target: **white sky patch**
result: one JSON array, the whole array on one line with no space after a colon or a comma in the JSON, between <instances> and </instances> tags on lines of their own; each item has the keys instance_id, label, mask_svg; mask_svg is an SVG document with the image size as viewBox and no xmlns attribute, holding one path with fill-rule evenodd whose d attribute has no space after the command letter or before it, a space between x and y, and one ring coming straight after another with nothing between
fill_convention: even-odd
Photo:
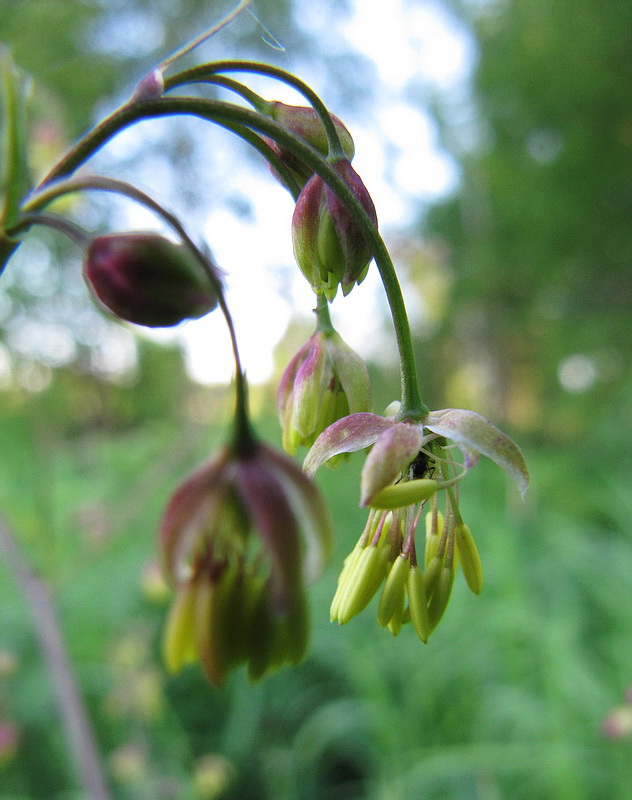
<instances>
[{"instance_id":1,"label":"white sky patch","mask_svg":"<svg viewBox=\"0 0 632 800\"><path fill-rule=\"evenodd\" d=\"M346 117L356 144L354 167L363 179L375 203L381 230L386 235L414 222L421 202L434 200L453 188L458 178L455 165L440 149L436 125L425 111L406 96L411 83L442 92L465 81L472 61L472 43L436 4L411 3L406 0L358 0L335 28L336 46L351 47L375 61L377 103L361 126ZM227 204L204 215L203 209L196 217L205 220L201 230L193 221L187 227L194 239L207 241L219 266L226 271L227 301L234 319L243 365L250 381L256 383L270 379L274 351L294 312L309 315L316 302L312 291L293 261L291 234L292 200L264 171L252 169L252 162L234 161L231 153L227 174L217 165L210 178L228 181L253 207L246 215ZM217 310L205 318L170 329L146 333L162 341L180 341L190 376L201 384L225 383L233 379L234 367L230 342L221 312ZM363 356L383 360L396 358L395 349L380 335L387 305L374 264L365 283L346 298L337 298L332 307L332 317L343 338ZM124 132L107 146L109 154L124 161L150 139L164 134L167 121L155 120ZM331 26L332 11L311 3L303 6L300 21L312 35L334 36ZM167 230L154 214L131 202L125 205L130 230ZM303 101L295 91L275 82L272 95L270 80L255 76L247 82L264 96L300 105ZM150 194L169 203L169 190L158 164L148 177ZM318 92L318 77L297 70ZM190 180L207 179L204 171ZM344 108L335 111L344 117Z\"/></svg>"}]
</instances>

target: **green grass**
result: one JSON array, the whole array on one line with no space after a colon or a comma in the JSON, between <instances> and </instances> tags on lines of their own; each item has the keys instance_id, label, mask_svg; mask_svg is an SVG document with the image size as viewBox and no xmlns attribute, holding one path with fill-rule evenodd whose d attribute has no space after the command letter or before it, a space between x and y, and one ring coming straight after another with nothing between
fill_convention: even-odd
<instances>
[{"instance_id":1,"label":"green grass","mask_svg":"<svg viewBox=\"0 0 632 800\"><path fill-rule=\"evenodd\" d=\"M356 506L359 456L319 479L329 499L337 533L336 553L324 577L312 588L313 642L309 658L295 670L285 669L253 687L242 672L231 677L224 691L212 690L195 666L170 679L163 674L158 643L165 607L143 594L142 571L155 554L155 528L169 488L203 454L207 443L192 444L175 455L180 437L174 426L153 424L120 432L55 434L9 413L0 425L3 446L15 456L2 462L0 498L31 559L53 587L67 642L94 724L116 798L203 798L193 785L205 755L222 756L210 765L226 800L353 800L601 800L628 800L632 783L632 743L607 741L601 734L601 721L632 681L632 639L630 499L624 469L605 487L591 476L594 465L568 452L529 452L534 483L523 505L497 469L485 462L469 476L462 490L462 508L476 538L487 575L482 596L472 596L459 578L446 616L426 647L406 628L395 639L375 621L375 603L343 628L328 623L328 607L342 559L361 531L365 516ZM17 657L17 671L0 679L0 716L14 720L22 732L17 754L0 769L0 799L66 800L76 796L74 777L28 612L11 576L0 566L1 648Z\"/></svg>"}]
</instances>

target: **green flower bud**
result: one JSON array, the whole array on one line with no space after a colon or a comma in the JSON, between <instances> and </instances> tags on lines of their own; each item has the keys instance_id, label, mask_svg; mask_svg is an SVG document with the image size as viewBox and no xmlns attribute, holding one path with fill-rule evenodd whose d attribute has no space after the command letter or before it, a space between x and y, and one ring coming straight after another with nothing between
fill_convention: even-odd
<instances>
[{"instance_id":1,"label":"green flower bud","mask_svg":"<svg viewBox=\"0 0 632 800\"><path fill-rule=\"evenodd\" d=\"M270 104L270 117L325 156L328 156L329 146L324 127L317 112L311 107L294 106L275 101ZM290 151L268 137L264 137L267 143L274 151L302 188L313 175L313 170ZM332 118L346 156L351 161L355 153L354 143L350 133L341 121L333 114ZM285 185L281 177L273 169L273 174Z\"/></svg>"},{"instance_id":2,"label":"green flower bud","mask_svg":"<svg viewBox=\"0 0 632 800\"><path fill-rule=\"evenodd\" d=\"M372 255L370 246L345 205L319 175L314 174L303 188L296 204L292 222L292 230L295 258L301 270L317 294L324 294L330 302L335 297L339 284L344 294L348 294L356 283L360 283L366 275ZM377 227L377 217L374 205L362 181L348 160L343 159L332 165L353 192L373 222Z\"/></svg>"},{"instance_id":3,"label":"green flower bud","mask_svg":"<svg viewBox=\"0 0 632 800\"><path fill-rule=\"evenodd\" d=\"M150 327L166 327L175 325L184 320L198 318L213 310L217 304L217 296L211 279L195 256L188 247L174 243L161 236L150 233L128 233L95 237L89 245L84 262L84 278L97 300L118 317L133 323Z\"/></svg>"},{"instance_id":4,"label":"green flower bud","mask_svg":"<svg viewBox=\"0 0 632 800\"><path fill-rule=\"evenodd\" d=\"M370 392L368 372L363 361L342 339L336 332L318 330L291 360L280 381L277 396L277 406L283 430L283 447L292 455L299 445L311 446L319 434L332 423L349 414L367 410L370 402Z\"/></svg>"}]
</instances>

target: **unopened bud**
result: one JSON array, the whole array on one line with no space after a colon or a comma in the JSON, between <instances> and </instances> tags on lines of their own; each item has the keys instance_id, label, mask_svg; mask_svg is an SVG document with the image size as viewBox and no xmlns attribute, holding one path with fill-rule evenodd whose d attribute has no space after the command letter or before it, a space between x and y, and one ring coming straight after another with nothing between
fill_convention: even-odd
<instances>
[{"instance_id":1,"label":"unopened bud","mask_svg":"<svg viewBox=\"0 0 632 800\"><path fill-rule=\"evenodd\" d=\"M217 304L217 296L211 279L189 248L152 233L126 233L95 237L89 245L84 264L84 277L95 296L107 309L120 318L136 324L152 327L166 327L175 325L186 319L196 319L213 310Z\"/></svg>"},{"instance_id":2,"label":"unopened bud","mask_svg":"<svg viewBox=\"0 0 632 800\"><path fill-rule=\"evenodd\" d=\"M320 176L314 174L303 188L296 204L292 222L292 230L295 258L301 270L317 294L324 294L330 302L335 297L339 284L344 294L348 294L356 283L360 283L366 275L372 255L370 246L346 206ZM377 217L374 205L366 188L348 160L344 159L331 165L351 190L366 212L374 225L377 226Z\"/></svg>"},{"instance_id":3,"label":"unopened bud","mask_svg":"<svg viewBox=\"0 0 632 800\"><path fill-rule=\"evenodd\" d=\"M324 126L317 112L312 107L292 106L277 101L270 104L270 116L277 122L289 131L299 137L326 157L329 151L329 145ZM302 189L313 174L313 170L289 150L266 136L266 141L275 152ZM333 114L332 119L342 145L343 150L348 159L352 161L355 151L353 140L350 133L341 121ZM283 183L282 179L273 169L273 174Z\"/></svg>"},{"instance_id":4,"label":"unopened bud","mask_svg":"<svg viewBox=\"0 0 632 800\"><path fill-rule=\"evenodd\" d=\"M336 332L317 331L291 360L280 381L277 396L277 406L283 429L283 446L292 455L299 444L311 446L322 431L337 420L350 414L369 410L370 392L368 371L363 361L342 339Z\"/></svg>"}]
</instances>

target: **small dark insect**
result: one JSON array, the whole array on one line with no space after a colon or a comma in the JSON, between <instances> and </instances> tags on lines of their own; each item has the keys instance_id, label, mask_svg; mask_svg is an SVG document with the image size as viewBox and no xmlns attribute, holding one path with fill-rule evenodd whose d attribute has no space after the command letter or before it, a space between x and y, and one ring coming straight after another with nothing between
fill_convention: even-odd
<instances>
[{"instance_id":1,"label":"small dark insect","mask_svg":"<svg viewBox=\"0 0 632 800\"><path fill-rule=\"evenodd\" d=\"M409 470L410 479L416 479L426 477L431 477L435 468L434 463L426 453L422 451L420 451L410 465Z\"/></svg>"}]
</instances>

